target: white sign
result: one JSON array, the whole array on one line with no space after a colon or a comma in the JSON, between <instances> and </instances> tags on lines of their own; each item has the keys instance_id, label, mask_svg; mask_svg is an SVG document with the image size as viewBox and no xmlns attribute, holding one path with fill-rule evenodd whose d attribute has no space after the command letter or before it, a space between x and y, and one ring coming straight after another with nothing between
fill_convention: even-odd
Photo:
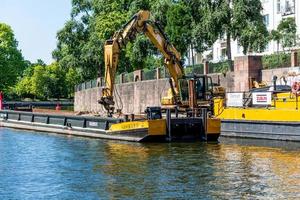
<instances>
[{"instance_id":1,"label":"white sign","mask_svg":"<svg viewBox=\"0 0 300 200\"><path fill-rule=\"evenodd\" d=\"M253 105L271 105L272 101L272 93L270 92L256 92L252 93L252 99Z\"/></svg>"},{"instance_id":2,"label":"white sign","mask_svg":"<svg viewBox=\"0 0 300 200\"><path fill-rule=\"evenodd\" d=\"M227 106L230 107L243 107L243 101L244 93L228 93L226 94L227 96Z\"/></svg>"},{"instance_id":3,"label":"white sign","mask_svg":"<svg viewBox=\"0 0 300 200\"><path fill-rule=\"evenodd\" d=\"M89 126L93 127L97 127L98 126L98 122L89 122Z\"/></svg>"}]
</instances>

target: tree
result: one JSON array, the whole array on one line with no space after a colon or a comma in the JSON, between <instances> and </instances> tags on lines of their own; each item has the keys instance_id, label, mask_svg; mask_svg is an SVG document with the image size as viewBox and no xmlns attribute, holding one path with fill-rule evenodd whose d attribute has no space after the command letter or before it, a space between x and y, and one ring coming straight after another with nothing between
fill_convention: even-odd
<instances>
[{"instance_id":1,"label":"tree","mask_svg":"<svg viewBox=\"0 0 300 200\"><path fill-rule=\"evenodd\" d=\"M78 84L79 77L78 73L71 68L67 71L63 70L57 63L53 63L50 65L38 65L34 64L27 68L24 72L22 77L15 86L14 90L17 95L23 98L29 97L30 98L36 98L44 100L45 99L54 98L59 99L59 98L71 96L69 94L74 92L73 87L74 89L75 84Z\"/></svg>"},{"instance_id":2,"label":"tree","mask_svg":"<svg viewBox=\"0 0 300 200\"><path fill-rule=\"evenodd\" d=\"M251 0L247 1L241 0L217 0L213 1L207 0L203 0L203 5L199 7L202 14L203 12L203 17L201 23L198 27L198 31L202 34L208 44L207 46L211 45L217 38L224 37L226 38L227 51L226 51L228 60L231 61L232 60L231 49L231 39L237 40L239 44L243 47L243 53L246 54L248 52L259 51L257 52L263 51L268 42L268 33L265 25L263 21L263 16L261 15L262 7L260 0Z\"/></svg>"},{"instance_id":3,"label":"tree","mask_svg":"<svg viewBox=\"0 0 300 200\"><path fill-rule=\"evenodd\" d=\"M32 80L31 78L34 72L34 65L31 65L24 70L22 78L19 78L19 79L14 88L14 93L16 93L19 97L24 98L34 98L35 95L34 94L32 91Z\"/></svg>"},{"instance_id":4,"label":"tree","mask_svg":"<svg viewBox=\"0 0 300 200\"><path fill-rule=\"evenodd\" d=\"M297 28L295 20L295 18L291 17L286 18L282 19L277 28L278 34L279 32L281 42L283 49L287 48L291 48L295 46L296 44L297 32Z\"/></svg>"},{"instance_id":5,"label":"tree","mask_svg":"<svg viewBox=\"0 0 300 200\"><path fill-rule=\"evenodd\" d=\"M276 41L277 47L277 54L279 51L279 45L282 37L281 33L277 30L272 30L270 34L270 40Z\"/></svg>"},{"instance_id":6,"label":"tree","mask_svg":"<svg viewBox=\"0 0 300 200\"><path fill-rule=\"evenodd\" d=\"M78 71L77 70L73 68L69 68L65 76L65 80L67 91L68 97L73 97L74 95L74 91L75 93L74 89L77 84L79 84L81 79L80 80L80 75Z\"/></svg>"},{"instance_id":7,"label":"tree","mask_svg":"<svg viewBox=\"0 0 300 200\"><path fill-rule=\"evenodd\" d=\"M134 13L141 9L149 9L152 0L147 1L143 0L126 1L122 0L87 0L81 1L77 0L72 2L72 8L71 19L65 24L64 28L59 31L57 35L58 41L57 49L53 52L53 56L62 67L66 69L73 68L80 73L82 81L96 78L98 76L103 75L104 68L103 49L105 41L113 36L114 32L121 28L123 24L127 22ZM148 56L152 56L153 51L151 46L149 42L144 40L142 36L138 36L138 40L130 42L127 48L123 49L120 55L120 62L118 70L119 72L130 71L134 69L139 69L144 67ZM136 57L132 56L132 51L136 53ZM147 48L139 48L145 46L146 44ZM150 51L148 47L152 49Z\"/></svg>"},{"instance_id":8,"label":"tree","mask_svg":"<svg viewBox=\"0 0 300 200\"><path fill-rule=\"evenodd\" d=\"M18 50L17 45L18 47L18 43L10 26L7 25L3 23L0 23L0 78L0 91L8 91L10 87L11 87L16 83L18 76L20 76L25 68L26 68L26 64L24 60L20 50Z\"/></svg>"},{"instance_id":9,"label":"tree","mask_svg":"<svg viewBox=\"0 0 300 200\"><path fill-rule=\"evenodd\" d=\"M177 50L183 55L186 53L192 41L192 25L193 19L191 15L190 16L191 11L190 7L184 3L180 2L180 3L172 5L170 8L167 12L167 24L165 28L166 31L172 43L177 45L176 46Z\"/></svg>"}]
</instances>

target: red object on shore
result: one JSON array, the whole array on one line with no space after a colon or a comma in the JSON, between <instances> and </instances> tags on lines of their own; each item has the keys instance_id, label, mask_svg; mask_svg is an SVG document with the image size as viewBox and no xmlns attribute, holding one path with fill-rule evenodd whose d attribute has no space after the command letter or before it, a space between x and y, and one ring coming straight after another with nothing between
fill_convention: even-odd
<instances>
[{"instance_id":1,"label":"red object on shore","mask_svg":"<svg viewBox=\"0 0 300 200\"><path fill-rule=\"evenodd\" d=\"M4 109L3 108L3 104L4 98L3 97L3 93L4 92L0 91L0 110Z\"/></svg>"},{"instance_id":2,"label":"red object on shore","mask_svg":"<svg viewBox=\"0 0 300 200\"><path fill-rule=\"evenodd\" d=\"M57 103L56 107L56 111L60 111L61 109L61 107L59 103Z\"/></svg>"}]
</instances>

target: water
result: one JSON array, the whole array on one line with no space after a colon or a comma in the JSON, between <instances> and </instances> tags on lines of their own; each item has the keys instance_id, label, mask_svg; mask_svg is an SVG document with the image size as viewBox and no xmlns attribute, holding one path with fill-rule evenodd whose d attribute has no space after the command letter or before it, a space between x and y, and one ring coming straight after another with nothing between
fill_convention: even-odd
<instances>
[{"instance_id":1,"label":"water","mask_svg":"<svg viewBox=\"0 0 300 200\"><path fill-rule=\"evenodd\" d=\"M142 144L80 138L29 132L0 128L0 199L116 199L235 199L300 199L300 143L293 143L257 140L244 140L222 139L219 144L192 143L156 144Z\"/></svg>"}]
</instances>

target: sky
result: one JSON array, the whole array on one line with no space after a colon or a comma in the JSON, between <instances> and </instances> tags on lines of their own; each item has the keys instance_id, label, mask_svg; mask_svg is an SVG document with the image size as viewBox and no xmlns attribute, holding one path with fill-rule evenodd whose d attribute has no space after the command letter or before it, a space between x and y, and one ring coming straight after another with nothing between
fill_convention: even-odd
<instances>
[{"instance_id":1,"label":"sky","mask_svg":"<svg viewBox=\"0 0 300 200\"><path fill-rule=\"evenodd\" d=\"M56 34L64 25L67 20L70 19L71 5L71 0L0 0L0 22L5 23L11 26L14 32L16 38L19 43L18 49L20 48L25 59L35 63L37 59L42 59L45 63L49 64L53 61L52 56L52 52L56 47L57 40L56 39Z\"/></svg>"}]
</instances>

